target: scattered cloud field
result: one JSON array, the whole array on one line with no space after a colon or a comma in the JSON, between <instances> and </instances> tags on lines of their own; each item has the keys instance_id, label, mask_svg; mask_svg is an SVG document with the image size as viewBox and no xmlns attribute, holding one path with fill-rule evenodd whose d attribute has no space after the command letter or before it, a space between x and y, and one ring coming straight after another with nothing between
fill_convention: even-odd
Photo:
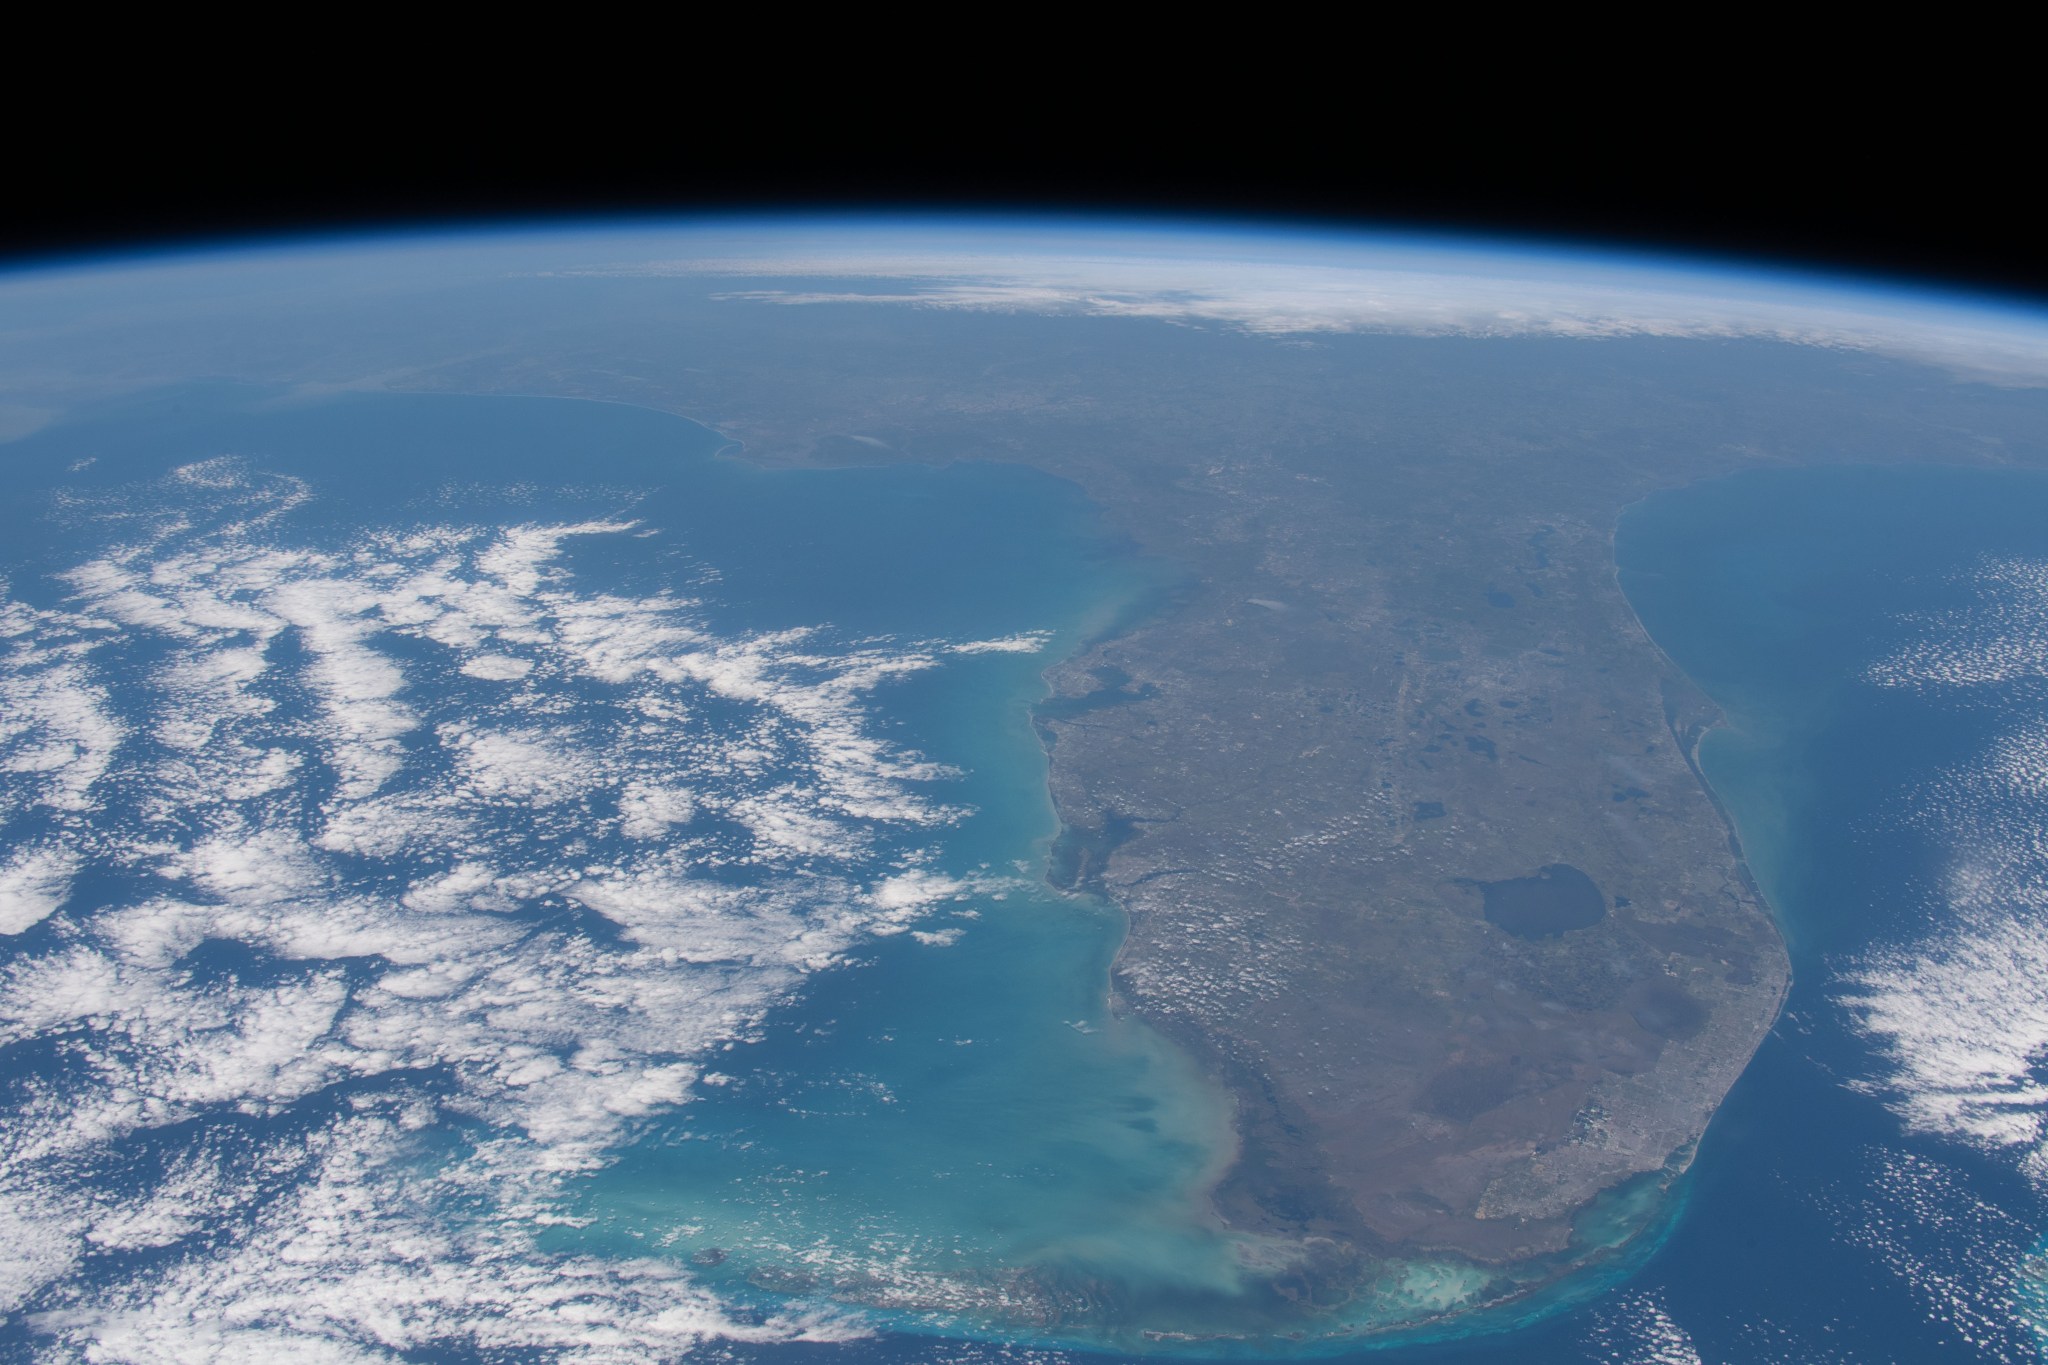
<instances>
[{"instance_id":1,"label":"scattered cloud field","mask_svg":"<svg viewBox=\"0 0 2048 1365\"><path fill-rule=\"evenodd\" d=\"M1845 969L1839 988L1841 1002L1887 1067L1873 1086L1913 1130L2016 1156L2037 1182L2048 1183L2048 1090L2039 1073L2048 1056L2048 754L2048 722L2036 704L2048 679L2048 563L1994 557L1971 571L1969 606L1907 622L1909 638L1868 670L1871 683L1936 697L1943 705L1995 710L1996 735L1977 758L1937 775L1911 798L1905 820L1947 853L1940 884L1927 889L1938 912L1924 936L1873 950Z\"/></svg>"},{"instance_id":2,"label":"scattered cloud field","mask_svg":"<svg viewBox=\"0 0 2048 1365\"><path fill-rule=\"evenodd\" d=\"M1886 1103L1907 1132L2008 1164L2035 1192L2011 1208L1977 1191L1941 1155L1908 1149L1867 1152L1868 1172L1833 1196L1846 1243L1865 1251L1982 1359L2036 1360L2044 1324L2039 1311L2038 1202L2048 1191L2048 823L2048 723L2039 706L2048 674L2048 562L1992 556L1974 566L1963 581L1970 600L1958 609L1903 619L1903 642L1868 668L1866 681L1993 718L1992 736L1977 756L1934 775L1903 798L1900 821L1942 853L1943 865L1932 885L1910 889L1928 904L1924 928L1878 944L1839 965L1830 990L1871 1052L1874 1067L1851 1084Z\"/></svg>"},{"instance_id":3,"label":"scattered cloud field","mask_svg":"<svg viewBox=\"0 0 2048 1365\"><path fill-rule=\"evenodd\" d=\"M0 945L0 1042L11 1058L0 1136L0 1308L28 1313L51 1358L381 1360L435 1345L596 1361L662 1359L709 1339L835 1338L861 1329L834 1312L738 1313L666 1262L602 1260L543 1251L564 1181L603 1165L642 1121L687 1101L720 1050L753 1035L780 1000L875 937L914 931L936 950L959 932L922 923L968 888L930 865L938 833L967 814L941 797L953 772L877 735L875 692L958 652L1038 649L1044 637L958 642L836 641L828 628L720 636L690 597L593 589L567 567L576 545L633 534L631 524L417 525L295 541L283 521L313 490L221 459L92 512L114 542L49 583L17 583L0 606Z\"/></svg>"}]
</instances>

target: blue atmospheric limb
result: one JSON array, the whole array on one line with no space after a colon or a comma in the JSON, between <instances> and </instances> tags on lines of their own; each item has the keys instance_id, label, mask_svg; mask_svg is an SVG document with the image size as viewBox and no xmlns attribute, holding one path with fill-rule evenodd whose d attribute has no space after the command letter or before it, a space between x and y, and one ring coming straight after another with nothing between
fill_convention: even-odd
<instances>
[{"instance_id":1,"label":"blue atmospheric limb","mask_svg":"<svg viewBox=\"0 0 2048 1365\"><path fill-rule=\"evenodd\" d=\"M253 321L291 295L316 319L322 310L509 278L656 276L665 270L758 277L860 280L850 293L941 303L1173 316L1274 331L1418 331L1433 334L1760 336L1896 354L1995 379L2037 371L2044 331L2040 307L2009 298L1772 264L1454 233L1396 233L1280 224L1066 215L825 213L598 219L394 229L382 233L320 234L18 262L0 278L18 322L74 317L115 304L140 316L248 307Z\"/></svg>"}]
</instances>

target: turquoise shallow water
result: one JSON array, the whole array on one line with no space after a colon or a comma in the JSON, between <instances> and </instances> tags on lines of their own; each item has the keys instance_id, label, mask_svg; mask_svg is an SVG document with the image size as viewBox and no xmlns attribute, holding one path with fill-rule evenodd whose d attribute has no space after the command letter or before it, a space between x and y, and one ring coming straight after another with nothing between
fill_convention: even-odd
<instances>
[{"instance_id":1,"label":"turquoise shallow water","mask_svg":"<svg viewBox=\"0 0 2048 1365\"><path fill-rule=\"evenodd\" d=\"M753 1284L800 1293L841 1283L854 1301L907 1305L999 1321L1011 1313L1013 1272L1035 1268L1079 1298L1227 1293L1236 1285L1230 1244L1207 1219L1201 1193L1229 1149L1227 1100L1150 1032L1106 1012L1107 971L1123 929L1110 906L1050 891L1041 875L1056 823L1045 788L1045 756L1029 723L1045 664L1135 606L1160 582L1159 572L1114 548L1073 490L1016 471L975 466L936 472L856 470L777 476L772 496L750 514L761 538L755 556L725 556L721 592L750 593L765 559L779 608L798 620L811 608L812 570L824 564L855 583L863 628L979 637L1040 628L1055 637L1042 655L988 655L898 685L887 697L893 736L965 774L945 794L974 813L946 836L938 871L978 884L924 926L953 940L938 946L901 935L864 950L857 968L818 978L750 1043L716 1059L721 1083L652 1129L583 1193L578 1211L594 1221L560 1245L694 1257L705 1279L745 1296ZM802 485L827 485L821 517L801 525L806 564L783 559L785 493ZM1000 510L974 531L934 543L920 534L992 503ZM867 510L879 502L899 524L879 527Z\"/></svg>"},{"instance_id":2,"label":"turquoise shallow water","mask_svg":"<svg viewBox=\"0 0 2048 1365\"><path fill-rule=\"evenodd\" d=\"M1213 1226L1202 1194L1230 1149L1227 1098L1146 1029L1106 1014L1107 969L1123 928L1110 906L1048 889L1042 875L1055 824L1029 708L1044 694L1041 669L1145 604L1165 578L1110 535L1075 488L1007 465L768 472L720 455L717 433L646 409L565 401L386 396L304 401L274 392L196 385L122 405L16 444L12 590L52 610L69 600L62 574L106 540L88 508L120 506L116 542L187 537L208 512L150 501L227 473L164 477L223 456L286 500L227 539L320 547L377 573L364 534L404 537L431 525L609 524L565 544L562 589L602 603L684 593L702 627L726 642L815 640L817 652L936 659L859 692L865 729L932 772L909 787L956 813L944 826L867 821L865 848L756 869L746 857L702 873L712 883L800 896L846 896L904 873L952 887L917 921L859 939L829 968L787 983L777 1004L711 1056L689 1102L636 1124L595 1172L569 1180L544 1250L682 1261L724 1295L772 1307L791 1294L878 1310L912 1306L919 1327L1018 1330L1047 1310L1016 1291L1020 1271L1080 1317L1171 1319L1180 1300L1228 1298L1238 1288L1234 1243ZM690 694L719 737L706 774L730 759L744 767L789 718L745 721L734 701ZM432 646L399 642L397 658L414 680L449 677L458 716L468 683L439 671ZM600 685L568 681L528 706L544 716L595 704ZM618 931L561 905L542 905L536 927L563 920L602 940ZM603 843L581 854L597 864L635 852ZM1021 636L1030 648L949 650ZM773 768L750 779L757 796L774 796ZM459 1153L476 1137L454 1127L445 1139Z\"/></svg>"}]
</instances>

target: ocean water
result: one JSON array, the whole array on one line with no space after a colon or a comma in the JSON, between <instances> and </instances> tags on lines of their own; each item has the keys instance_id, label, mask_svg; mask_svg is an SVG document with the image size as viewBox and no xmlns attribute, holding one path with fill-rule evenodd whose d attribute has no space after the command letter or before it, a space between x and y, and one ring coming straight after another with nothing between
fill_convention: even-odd
<instances>
[{"instance_id":1,"label":"ocean water","mask_svg":"<svg viewBox=\"0 0 2048 1365\"><path fill-rule=\"evenodd\" d=\"M1201 1193L1229 1153L1228 1100L1147 1031L1102 1010L1116 913L1043 884L1053 820L1030 716L1045 665L1144 605L1167 571L1118 544L1073 487L1006 465L766 472L720 456L717 433L645 409L555 400L345 395L193 385L113 406L8 445L0 867L1 1349L161 1358L218 1332L224 1303L247 1344L276 1326L413 1360L686 1349L746 1360L1141 1359L1190 1348L1137 1334L1145 1325L1259 1332L1277 1319L1245 1286L1246 1248L1211 1223ZM1617 545L1625 590L1658 643L1728 711L1701 757L1793 945L1789 1012L1716 1119L1676 1197L1616 1260L1540 1302L1366 1353L1381 1360L1795 1362L2039 1358L2048 969L2048 479L2015 473L1900 468L1759 472L1656 496L1627 513ZM1237 1345L1235 1357L1343 1351L1313 1334ZM1423 1304L1458 1278L1418 1267L1400 1291Z\"/></svg>"},{"instance_id":2,"label":"ocean water","mask_svg":"<svg viewBox=\"0 0 2048 1365\"><path fill-rule=\"evenodd\" d=\"M1164 578L1113 538L1070 485L1007 465L769 473L721 456L715 432L640 408L551 400L360 396L321 399L194 385L106 409L8 448L9 771L0 897L11 1138L0 1178L19 1215L17 1256L0 1262L15 1344L105 1340L114 1321L145 1343L205 1330L209 1297L282 1304L350 1341L374 1303L380 1338L463 1359L483 1340L546 1350L567 1328L504 1327L505 1305L558 1277L584 1277L581 1308L648 1350L718 1335L837 1338L895 1314L925 1333L973 1321L1003 1333L1107 1295L1160 1303L1231 1292L1237 1262L1200 1196L1229 1151L1228 1100L1159 1039L1103 1008L1118 915L1042 880L1055 823L1030 714L1045 666L1146 603ZM1065 1298L1051 1307L1020 1292L1020 1268Z\"/></svg>"},{"instance_id":3,"label":"ocean water","mask_svg":"<svg viewBox=\"0 0 2048 1365\"><path fill-rule=\"evenodd\" d=\"M1605 1313L1668 1322L1706 1360L2036 1360L2042 1348L2035 1257L2043 1228L2040 1069L2048 1044L2041 1005L2048 946L2042 733L2048 695L2048 479L2036 473L1907 467L1756 471L1650 498L1626 514L1617 545L1623 587L1657 643L1723 706L1729 721L1705 740L1701 761L1789 938L1795 981L1784 1018L1714 1123L1691 1178L1686 1215L1660 1254Z\"/></svg>"}]
</instances>

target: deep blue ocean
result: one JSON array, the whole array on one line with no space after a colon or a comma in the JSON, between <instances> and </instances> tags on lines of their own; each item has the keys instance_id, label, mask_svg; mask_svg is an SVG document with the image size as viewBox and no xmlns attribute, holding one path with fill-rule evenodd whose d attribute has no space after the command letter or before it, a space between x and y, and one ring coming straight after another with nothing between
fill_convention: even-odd
<instances>
[{"instance_id":1,"label":"deep blue ocean","mask_svg":"<svg viewBox=\"0 0 2048 1365\"><path fill-rule=\"evenodd\" d=\"M554 1338L489 1327L537 1283L587 1283L584 1317L657 1339L686 1302L719 1353L760 1360L1056 1359L1076 1345L1010 1322L1004 1267L1029 1264L1106 1295L1119 1333L1186 1313L1228 1322L1234 1251L1199 1196L1228 1153L1228 1102L1162 1042L1103 1008L1116 912L1042 884L1054 823L1030 712L1048 664L1149 605L1174 569L1140 559L1069 485L1003 464L766 472L724 455L716 432L636 407L553 400L283 393L201 385L127 402L5 446L9 637L51 646L8 667L28 735L4 826L24 923L5 940L4 1047L7 1179L48 1204L1 1340L22 1355L115 1329L178 1336L220 1295L336 1324L391 1297L382 1343L405 1359L531 1358ZM1656 642L1728 712L1701 759L1792 946L1789 1009L1709 1131L1677 1202L1631 1257L1515 1322L1497 1317L1370 1353L1379 1360L1828 1362L2038 1358L2042 1076L2048 1014L2048 476L1933 469L1766 470L1656 496L1628 511L1617 540L1623 587Z\"/></svg>"}]
</instances>

